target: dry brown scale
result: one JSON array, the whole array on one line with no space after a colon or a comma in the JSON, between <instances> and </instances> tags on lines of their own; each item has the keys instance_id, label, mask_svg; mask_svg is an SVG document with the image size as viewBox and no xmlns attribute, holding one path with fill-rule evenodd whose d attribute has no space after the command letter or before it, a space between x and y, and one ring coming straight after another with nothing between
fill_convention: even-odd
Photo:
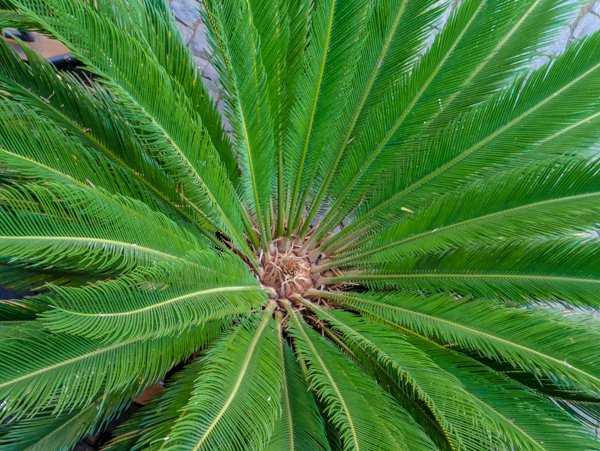
<instances>
[{"instance_id":1,"label":"dry brown scale","mask_svg":"<svg viewBox=\"0 0 600 451\"><path fill-rule=\"evenodd\" d=\"M273 241L269 247L269 253L261 250L257 254L260 266L257 275L261 284L269 294L270 300L277 305L277 310L283 313L287 312L286 305L292 304L294 309L304 315L304 308L301 303L295 300L299 298L310 298L315 302L319 302L315 295L318 290L329 290L330 288L320 283L321 278L335 275L336 271L329 271L322 273L310 271L324 261L325 256L315 251L308 253L302 243L284 238L280 238Z\"/></svg>"}]
</instances>

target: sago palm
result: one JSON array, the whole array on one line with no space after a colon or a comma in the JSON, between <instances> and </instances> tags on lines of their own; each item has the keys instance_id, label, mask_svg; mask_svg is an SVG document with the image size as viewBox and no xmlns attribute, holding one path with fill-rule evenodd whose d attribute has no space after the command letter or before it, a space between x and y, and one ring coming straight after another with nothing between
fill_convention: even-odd
<instances>
[{"instance_id":1,"label":"sago palm","mask_svg":"<svg viewBox=\"0 0 600 451\"><path fill-rule=\"evenodd\" d=\"M594 313L600 304L600 162L596 148L600 119L600 33L571 44L564 53L533 71L531 61L577 13L578 2L559 0L276 0L209 0L203 6L215 65L221 79L226 119L218 113L163 0L1 0L0 25L35 29L64 42L85 67L77 73L61 72L25 48L29 63L21 62L6 42L0 42L0 283L30 296L0 302L0 449L66 449L120 417L132 400L158 382L165 386L156 397L115 429L106 449L302 450L536 450L599 449L593 431L600 415L600 322ZM233 127L230 135L224 132L223 118Z\"/></svg>"}]
</instances>

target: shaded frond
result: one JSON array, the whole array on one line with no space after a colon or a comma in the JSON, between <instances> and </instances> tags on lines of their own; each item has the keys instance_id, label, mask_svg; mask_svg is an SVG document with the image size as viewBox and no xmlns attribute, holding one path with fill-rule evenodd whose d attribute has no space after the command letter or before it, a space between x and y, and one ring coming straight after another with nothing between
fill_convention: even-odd
<instances>
[{"instance_id":1,"label":"shaded frond","mask_svg":"<svg viewBox=\"0 0 600 451\"><path fill-rule=\"evenodd\" d=\"M519 167L528 162L551 159L578 148L570 142L564 147L552 150L557 153L545 153L545 145L535 146L551 137L560 137L563 132L596 114L599 106L593 87L600 83L600 58L597 50L600 45L600 33L596 33L572 46L554 61L543 66L531 73L517 78L508 88L501 90L467 114L457 118L440 131L414 143L394 160L401 168L378 193L378 197L369 207L344 233L355 231L359 227L374 227L391 214L406 216L405 209L414 210L427 204L438 195L495 172L500 168ZM387 160L388 167L393 161Z\"/></svg>"},{"instance_id":2,"label":"shaded frond","mask_svg":"<svg viewBox=\"0 0 600 451\"><path fill-rule=\"evenodd\" d=\"M55 183L29 183L13 187L5 186L0 189L0 198L4 212L0 218L0 255L5 262L38 268L99 272L121 272L137 266L148 266L167 261L175 262L183 260L188 251L204 249L203 241L180 227L163 215L152 211L143 203L117 195L112 195L99 188L91 190L74 185L66 185Z\"/></svg>"},{"instance_id":3,"label":"shaded frond","mask_svg":"<svg viewBox=\"0 0 600 451\"><path fill-rule=\"evenodd\" d=\"M408 336L407 340L424 350L435 363L458 378L466 389L481 400L483 409L494 411L539 445L538 449L562 451L571 448L593 451L597 446L597 437L594 437L592 430L559 407L556 402L537 393L480 363L463 355L451 351L433 342L427 342L415 336Z\"/></svg>"},{"instance_id":4,"label":"shaded frond","mask_svg":"<svg viewBox=\"0 0 600 451\"><path fill-rule=\"evenodd\" d=\"M88 406L98 398L116 392L142 388L158 380L172 367L200 348L215 336L222 328L223 323L215 322L208 327L191 329L186 335L172 335L157 339L137 339L109 344L101 344L89 339L61 334L53 335L35 328L14 338L3 338L0 350L0 396L4 401L1 418L15 420L24 416L28 417L50 406L54 415Z\"/></svg>"},{"instance_id":5,"label":"shaded frond","mask_svg":"<svg viewBox=\"0 0 600 451\"><path fill-rule=\"evenodd\" d=\"M474 245L480 243L498 242L517 235L521 238L544 235L556 236L595 224L600 210L600 160L592 161L577 159L558 160L553 164L534 164L525 168L500 174L484 183L476 182L466 187L443 196L424 209L415 213L400 223L389 227L354 244L353 249L341 251L341 258L332 260L338 266L357 261L361 263L394 261L407 255L437 251L454 246ZM330 249L333 241L327 244Z\"/></svg>"},{"instance_id":6,"label":"shaded frond","mask_svg":"<svg viewBox=\"0 0 600 451\"><path fill-rule=\"evenodd\" d=\"M200 327L212 321L230 320L242 314L247 314L265 302L266 294L236 256L207 251L193 257L193 262L171 265L166 265L148 270L141 270L127 276L81 288L69 288L53 287L46 301L56 307L42 315L42 320L47 328L55 332L68 333L102 341L109 341L168 336L178 333L183 334L196 327Z\"/></svg>"},{"instance_id":7,"label":"shaded frond","mask_svg":"<svg viewBox=\"0 0 600 451\"><path fill-rule=\"evenodd\" d=\"M164 390L147 405L138 410L132 417L118 427L115 431L114 437L101 449L106 450L121 450L125 451L158 448L166 441L168 443L170 431L177 419L183 414L182 410L188 403L194 389L195 383L204 367L204 360L199 359L192 362L179 371L170 379L166 381Z\"/></svg>"},{"instance_id":8,"label":"shaded frond","mask_svg":"<svg viewBox=\"0 0 600 451\"><path fill-rule=\"evenodd\" d=\"M73 448L82 437L92 434L106 426L109 422L122 412L126 406L128 402L118 402L109 397L105 399L99 399L83 409L56 415L49 411L20 421L13 425L7 426L7 433L3 435L0 428L0 445L4 451L21 451L25 449L29 451L66 450ZM122 397L114 396L117 400Z\"/></svg>"},{"instance_id":9,"label":"shaded frond","mask_svg":"<svg viewBox=\"0 0 600 451\"><path fill-rule=\"evenodd\" d=\"M32 296L20 299L0 299L0 321L11 321L30 320L35 319L36 315L47 309L47 302L40 296Z\"/></svg>"},{"instance_id":10,"label":"shaded frond","mask_svg":"<svg viewBox=\"0 0 600 451\"><path fill-rule=\"evenodd\" d=\"M87 69L98 75L113 95L113 101L123 107L124 119L128 121L144 143L146 150L164 170L177 180L185 194L195 206L243 249L247 249L242 233L241 207L233 186L227 175L226 169L203 126L198 113L194 111L180 84L171 80L165 68L157 63L157 57L146 50L147 41L134 38L139 34L120 25L114 13L113 2L102 0L91 5L86 2L60 0L19 2L14 3L23 14L38 22L40 26L66 44L78 58L86 64ZM150 86L160 87L161 96L156 96ZM167 110L163 108L165 102L173 107ZM62 16L70 16L70 21L61 20Z\"/></svg>"},{"instance_id":11,"label":"shaded frond","mask_svg":"<svg viewBox=\"0 0 600 451\"><path fill-rule=\"evenodd\" d=\"M430 408L449 439L456 449L491 449L507 447L514 447L520 449L545 449L544 443L533 438L509 421L500 413L491 409L482 409L481 401L475 396L467 391L460 381L449 372L439 367L418 347L406 341L401 332L383 328L365 318L358 318L349 313L319 310L320 316L331 323L343 336L346 342L366 353L371 359L371 363L365 363L372 367L374 373L378 373L377 364L382 365L398 383L408 385L410 391Z\"/></svg>"},{"instance_id":12,"label":"shaded frond","mask_svg":"<svg viewBox=\"0 0 600 451\"><path fill-rule=\"evenodd\" d=\"M600 250L594 238L586 234L573 234L560 239L515 240L488 246L457 248L442 252L410 257L378 265L369 265L364 269L348 272L341 276L324 279L327 284L348 281L363 284L371 288L426 290L432 292L456 293L461 296L472 295L528 304L532 301L553 302L586 307L596 307L600 300L600 281L595 266Z\"/></svg>"}]
</instances>

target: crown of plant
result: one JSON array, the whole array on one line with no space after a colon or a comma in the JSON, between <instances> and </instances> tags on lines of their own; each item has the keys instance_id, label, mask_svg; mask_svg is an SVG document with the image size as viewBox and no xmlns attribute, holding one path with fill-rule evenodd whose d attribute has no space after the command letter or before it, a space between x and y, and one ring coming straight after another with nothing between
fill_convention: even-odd
<instances>
[{"instance_id":1,"label":"crown of plant","mask_svg":"<svg viewBox=\"0 0 600 451\"><path fill-rule=\"evenodd\" d=\"M600 304L600 161L596 146L600 124L600 33L570 44L563 53L533 70L531 62L577 14L579 2L559 0L273 0L206 0L202 8L225 111L220 115L163 0L0 0L0 25L42 31L66 44L85 69L76 73L60 71L23 46L25 64L4 40L0 41L0 285L29 294L25 299L0 300L0 449L67 449L119 418L106 449L277 450L533 450L598 449L594 428L600 416L600 321L594 313ZM127 420L120 419L134 399L160 382L159 394Z\"/></svg>"}]
</instances>

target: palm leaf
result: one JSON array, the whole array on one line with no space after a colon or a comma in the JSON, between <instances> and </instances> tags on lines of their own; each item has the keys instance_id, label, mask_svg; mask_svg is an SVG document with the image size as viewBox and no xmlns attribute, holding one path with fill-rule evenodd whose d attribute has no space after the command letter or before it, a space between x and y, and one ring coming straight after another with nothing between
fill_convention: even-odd
<instances>
[{"instance_id":1,"label":"palm leaf","mask_svg":"<svg viewBox=\"0 0 600 451\"><path fill-rule=\"evenodd\" d=\"M344 233L348 233L358 227L372 227L383 219L382 215L401 214L402 208L412 210L432 199L435 194L457 188L468 182L494 172L501 164L518 167L528 160L556 158L557 154L546 154L543 146L534 153L532 147L552 136L558 136L583 120L588 120L597 113L598 104L596 98L590 95L590 87L598 83L600 70L597 50L600 34L596 33L570 48L554 62L546 65L529 74L517 78L508 89L502 90L471 112L449 124L440 133L432 133L426 141L420 140L415 149L398 156L407 172L393 176L398 183L389 183L370 207L369 211L352 224ZM572 147L559 149L559 154L571 152ZM558 113L566 108L577 113L563 114ZM514 137L519 137L517 146Z\"/></svg>"},{"instance_id":2,"label":"palm leaf","mask_svg":"<svg viewBox=\"0 0 600 451\"><path fill-rule=\"evenodd\" d=\"M558 236L595 223L598 213L599 168L600 162L570 158L551 164L534 164L525 168L503 173L483 183L476 182L462 189L449 193L401 223L387 228L373 236L369 236L352 245L353 250L343 250L341 259L333 258L334 266L343 266L352 262L372 262L395 261L407 255L443 250L451 247L499 242L518 233L521 239L543 235ZM332 249L333 239L328 245L328 249Z\"/></svg>"},{"instance_id":3,"label":"palm leaf","mask_svg":"<svg viewBox=\"0 0 600 451\"><path fill-rule=\"evenodd\" d=\"M61 334L52 335L45 331L33 328L16 337L3 339L0 362L0 395L5 401L1 419L29 417L50 406L54 415L77 408L84 408L98 398L116 392L142 388L158 380L172 367L201 347L221 330L223 324L218 322L204 328L197 328L184 335L173 335L151 340L136 339L108 344L101 344L89 339Z\"/></svg>"},{"instance_id":4,"label":"palm leaf","mask_svg":"<svg viewBox=\"0 0 600 451\"><path fill-rule=\"evenodd\" d=\"M324 423L315 401L309 390L300 367L291 349L280 336L279 346L285 372L282 381L282 415L277 424L269 444L265 449L270 451L281 450L302 450L306 449L317 450L329 450L330 446L324 434Z\"/></svg>"},{"instance_id":5,"label":"palm leaf","mask_svg":"<svg viewBox=\"0 0 600 451\"><path fill-rule=\"evenodd\" d=\"M397 331L385 329L362 318L358 318L348 313L319 310L319 314L341 332L345 340L369 355L371 359L370 365L382 364L397 378L398 382L409 385L411 390L431 409L455 448L468 449L494 448L508 442L520 449L533 448L543 448L544 444L534 439L516 425L506 420L502 414L492 409L487 410L483 415L481 411L481 401L467 390L458 379L435 364L426 354L409 342L404 341Z\"/></svg>"},{"instance_id":6,"label":"palm leaf","mask_svg":"<svg viewBox=\"0 0 600 451\"><path fill-rule=\"evenodd\" d=\"M47 167L83 182L90 181L96 185L138 198L152 206L157 203L167 211L174 210L187 219L193 219L198 215L207 224L206 218L166 173L147 156L143 143L127 125L123 117L124 111L115 104L106 88L88 78L83 81L69 74L58 73L44 60L23 45L23 49L28 59L27 65L0 40L0 53L5 63L0 70L0 83L7 97L18 103L18 107L9 102L5 113L13 113L12 122L3 122L2 133L2 142L5 149ZM64 147L76 148L75 156L69 159L59 158L56 154L65 155ZM86 160L97 172L85 171ZM27 132L34 129L40 131L40 137ZM123 176L113 180L121 172ZM180 205L182 200L186 201L184 206ZM78 164L73 164L76 157Z\"/></svg>"},{"instance_id":7,"label":"palm leaf","mask_svg":"<svg viewBox=\"0 0 600 451\"><path fill-rule=\"evenodd\" d=\"M217 320L230 319L259 307L265 298L264 292L236 257L206 252L193 257L196 263L163 266L149 271L143 271L107 282L80 288L68 288L52 287L48 302L56 307L42 315L42 320L48 329L58 333L66 333L103 341L116 341L172 335L176 331L180 334L187 333L191 329Z\"/></svg>"},{"instance_id":8,"label":"palm leaf","mask_svg":"<svg viewBox=\"0 0 600 451\"><path fill-rule=\"evenodd\" d=\"M0 189L0 202L10 205L0 219L0 233L2 237L0 252L2 259L11 263L50 269L54 267L65 270L87 270L101 272L117 272L127 270L139 265L150 265L167 261L183 261L185 254L194 249L202 250L202 242L161 214L153 212L144 204L121 196L110 195L99 188L91 190L72 185L29 183L14 187L6 186Z\"/></svg>"},{"instance_id":9,"label":"palm leaf","mask_svg":"<svg viewBox=\"0 0 600 451\"><path fill-rule=\"evenodd\" d=\"M457 377L469 392L481 399L488 409L494 410L535 442L538 449L559 450L574 446L579 449L592 450L597 446L597 439L593 435L590 428L577 421L558 406L552 399L548 399L474 360L450 351L430 341L428 345L421 339L415 338L410 341L425 350L434 362Z\"/></svg>"},{"instance_id":10,"label":"palm leaf","mask_svg":"<svg viewBox=\"0 0 600 451\"><path fill-rule=\"evenodd\" d=\"M346 281L363 283L369 287L426 290L433 292L452 292L464 296L473 295L529 304L535 301L547 303L559 302L565 305L596 306L599 300L597 287L600 282L591 263L597 260L599 249L595 242L585 234L579 235L574 233L561 239L542 239L523 242L519 240L479 248L471 247L453 249L448 251L407 258L375 267L369 266L340 276L323 279L324 284L333 284Z\"/></svg>"},{"instance_id":11,"label":"palm leaf","mask_svg":"<svg viewBox=\"0 0 600 451\"><path fill-rule=\"evenodd\" d=\"M146 148L168 173L177 177L186 194L196 206L244 249L245 242L241 237L242 227L239 202L219 157L208 134L204 132L198 113L191 110L190 101L186 101L181 86L171 81L168 74L144 48L145 41L137 40L115 21L111 2L96 2L93 7L85 2L68 2L58 0L51 2L14 2L21 12L37 22L48 32L61 39L88 68L102 78L105 84L109 86L116 102L125 107L128 115L126 119L136 126L137 132L144 137ZM148 87L152 85L166 87L160 100L155 95L149 95ZM177 106L174 111L167 113L161 108L166 100ZM148 69L143 71L131 68L130 57ZM61 14L73 17L70 21L56 20ZM127 47L114 47L113 42L128 43Z\"/></svg>"},{"instance_id":12,"label":"palm leaf","mask_svg":"<svg viewBox=\"0 0 600 451\"><path fill-rule=\"evenodd\" d=\"M340 124L334 129L335 135L331 137L331 131L323 144L328 150L322 151L320 157L331 155L328 160L320 162L324 172L322 185L318 179L311 182L318 189L302 230L306 232L317 214L332 182L338 168L346 153L346 149L352 140L358 123L370 99L378 99L381 95L380 91L382 85L387 87L388 83L380 80L403 73L413 65L426 37L430 35L432 29L431 24L437 20L443 8L432 6L434 2L405 0L398 2L388 1L378 2L372 5L373 11L368 19L369 23L365 25L367 29L381 30L381 32L369 33L364 37L364 42L354 78L347 91L350 98L342 104L344 108L335 119L335 123Z\"/></svg>"},{"instance_id":13,"label":"palm leaf","mask_svg":"<svg viewBox=\"0 0 600 451\"><path fill-rule=\"evenodd\" d=\"M485 6L491 10L481 22L481 27L477 32L477 51L466 47L455 56L457 76L450 68L451 75L446 81L453 80L459 87L441 102L442 106L428 125L430 129L443 124L466 108L475 105L489 95L508 78L521 71L528 71L530 62L541 48L545 48L555 41L565 25L573 19L578 3L567 3L560 0L528 0L520 2L491 1Z\"/></svg>"},{"instance_id":14,"label":"palm leaf","mask_svg":"<svg viewBox=\"0 0 600 451\"><path fill-rule=\"evenodd\" d=\"M302 91L298 92L298 102L294 107L292 114L298 126L293 128L289 141L286 145L286 156L290 176L290 213L288 223L288 235L298 226L304 210L304 206L318 176L320 166L327 167L328 163L334 156L328 146L331 139L331 123L338 119L346 103L345 93L350 91L351 86L367 35L364 31L369 19L375 12L373 2L358 1L352 2L343 2L332 0L319 5L310 37L310 47L306 54L305 68L309 75L304 79L305 85L299 86Z\"/></svg>"},{"instance_id":15,"label":"palm leaf","mask_svg":"<svg viewBox=\"0 0 600 451\"><path fill-rule=\"evenodd\" d=\"M239 148L237 152L242 158L244 198L255 214L261 236L266 243L270 240L270 232L269 199L272 193L274 178L274 163L276 156L274 128L270 100L267 94L268 78L265 65L271 55L261 50L259 30L262 21L262 17L253 17L258 8L251 9L250 2L239 0L228 2L206 2L206 7L212 34L220 46L222 60L227 61L227 74L221 77L227 91L236 93L227 97L229 111L236 138L236 143ZM271 8L265 8L264 15L270 9L275 9L276 2L272 2Z\"/></svg>"},{"instance_id":16,"label":"palm leaf","mask_svg":"<svg viewBox=\"0 0 600 451\"><path fill-rule=\"evenodd\" d=\"M207 353L205 362L206 367L197 380L184 414L174 424L168 439L168 446L184 447L188 449L231 449L247 447L258 448L266 445L273 431L281 400L280 384L283 376L281 362L276 358L278 351L275 325L269 308L258 317L254 317L239 325L231 335L221 340ZM253 421L248 421L247 412L254 412Z\"/></svg>"},{"instance_id":17,"label":"palm leaf","mask_svg":"<svg viewBox=\"0 0 600 451\"><path fill-rule=\"evenodd\" d=\"M557 383L579 387L587 387L590 393L597 393L600 383L599 372L593 357L593 343L584 338L597 335L599 325L597 320L573 314L571 320L540 309L513 309L501 307L494 303L481 300L467 301L455 301L445 295L434 298L413 297L398 295L374 296L339 295L333 297L349 307L355 308L361 312L410 329L426 337L440 340L448 344L475 351L484 356L506 362L530 372L537 376L547 376Z\"/></svg>"},{"instance_id":18,"label":"palm leaf","mask_svg":"<svg viewBox=\"0 0 600 451\"><path fill-rule=\"evenodd\" d=\"M356 186L366 173L375 179L380 175L371 166L376 160L379 166L384 166L388 159L381 157L381 153L405 122L415 107L447 63L470 29L484 12L484 3L476 1L465 1L448 22L441 33L437 35L432 47L409 74L393 82L395 89L385 91L382 99L367 117L363 119L364 124L361 128L362 133L357 135L348 151L353 156L347 159L339 172L334 190L331 195L335 200L318 228L320 237L347 215L349 211L340 207L349 205L356 206L357 198L362 197L362 192ZM398 99L395 92L399 87L404 94ZM372 148L371 143L376 143L376 147Z\"/></svg>"},{"instance_id":19,"label":"palm leaf","mask_svg":"<svg viewBox=\"0 0 600 451\"><path fill-rule=\"evenodd\" d=\"M294 343L301 359L308 367L308 380L311 388L325 405L325 412L340 434L344 449L433 449L434 446L406 411L396 404L392 398L360 370L345 360L343 355L300 321L292 312Z\"/></svg>"}]
</instances>

